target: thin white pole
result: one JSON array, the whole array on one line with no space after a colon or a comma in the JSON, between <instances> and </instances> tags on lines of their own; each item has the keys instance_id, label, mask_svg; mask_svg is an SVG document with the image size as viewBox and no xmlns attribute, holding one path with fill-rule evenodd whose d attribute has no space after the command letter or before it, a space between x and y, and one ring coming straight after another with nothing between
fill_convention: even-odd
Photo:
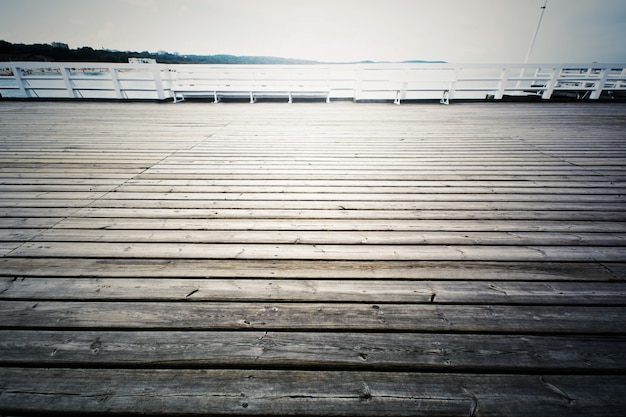
<instances>
[{"instance_id":1,"label":"thin white pole","mask_svg":"<svg viewBox=\"0 0 626 417\"><path fill-rule=\"evenodd\" d=\"M536 39L544 16L545 11L547 7L548 0L545 0L544 4L541 8L541 13L538 21L537 26L530 45L524 61L524 63L528 63L529 60L533 49L535 44Z\"/></svg>"}]
</instances>

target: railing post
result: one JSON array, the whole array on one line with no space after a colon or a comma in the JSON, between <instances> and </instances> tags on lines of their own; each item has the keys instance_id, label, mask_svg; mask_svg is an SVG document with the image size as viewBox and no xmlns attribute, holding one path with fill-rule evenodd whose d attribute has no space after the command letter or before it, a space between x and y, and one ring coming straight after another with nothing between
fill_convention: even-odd
<instances>
[{"instance_id":1,"label":"railing post","mask_svg":"<svg viewBox=\"0 0 626 417\"><path fill-rule=\"evenodd\" d=\"M551 72L550 80L548 82L544 91L542 95L542 99L550 99L558 81L558 78L561 72L561 68L553 68Z\"/></svg>"},{"instance_id":2,"label":"railing post","mask_svg":"<svg viewBox=\"0 0 626 417\"><path fill-rule=\"evenodd\" d=\"M355 75L354 94L353 101L356 102L360 99L362 95L363 81L363 64L356 64Z\"/></svg>"},{"instance_id":3,"label":"railing post","mask_svg":"<svg viewBox=\"0 0 626 417\"><path fill-rule=\"evenodd\" d=\"M404 68L402 71L402 78L400 83L399 83L395 101L394 103L399 105L403 99L406 99L407 93L409 86L409 80L411 72L409 68Z\"/></svg>"},{"instance_id":4,"label":"railing post","mask_svg":"<svg viewBox=\"0 0 626 417\"><path fill-rule=\"evenodd\" d=\"M156 64L154 65L153 66L153 71L156 90L158 99L160 100L164 100L166 98L161 74L161 70L160 65Z\"/></svg>"},{"instance_id":5,"label":"railing post","mask_svg":"<svg viewBox=\"0 0 626 417\"><path fill-rule=\"evenodd\" d=\"M460 71L461 69L457 66L455 64L453 71L453 77L450 83L450 86L448 94L448 101L450 101L454 99L458 81L460 77Z\"/></svg>"},{"instance_id":6,"label":"railing post","mask_svg":"<svg viewBox=\"0 0 626 417\"><path fill-rule=\"evenodd\" d=\"M117 68L111 67L110 66L109 71L111 79L115 92L117 98L120 99L125 99L118 76L117 72Z\"/></svg>"},{"instance_id":7,"label":"railing post","mask_svg":"<svg viewBox=\"0 0 626 417\"><path fill-rule=\"evenodd\" d=\"M20 91L21 96L26 98L30 98L32 96L31 95L30 91L26 88L25 81L23 80L21 67L19 67L14 64L9 64L16 82Z\"/></svg>"},{"instance_id":8,"label":"railing post","mask_svg":"<svg viewBox=\"0 0 626 417\"><path fill-rule=\"evenodd\" d=\"M77 95L71 81L70 76L69 68L65 67L59 67L61 73L67 90L68 96L70 98L77 98Z\"/></svg>"},{"instance_id":9,"label":"railing post","mask_svg":"<svg viewBox=\"0 0 626 417\"><path fill-rule=\"evenodd\" d=\"M609 74L610 69L606 68L605 68L601 70L600 76L600 80L596 81L595 85L595 89L592 92L589 98L592 100L596 100L599 99L604 88Z\"/></svg>"},{"instance_id":10,"label":"railing post","mask_svg":"<svg viewBox=\"0 0 626 417\"><path fill-rule=\"evenodd\" d=\"M508 75L508 68L506 67L501 70L501 72L500 81L498 86L498 90L496 93L494 98L497 100L501 100L503 98L506 86Z\"/></svg>"}]
</instances>

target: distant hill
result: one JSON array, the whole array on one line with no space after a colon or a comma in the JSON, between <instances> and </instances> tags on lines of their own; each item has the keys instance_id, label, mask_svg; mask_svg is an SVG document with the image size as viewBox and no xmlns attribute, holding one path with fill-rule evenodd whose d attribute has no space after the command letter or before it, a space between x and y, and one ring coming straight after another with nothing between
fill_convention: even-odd
<instances>
[{"instance_id":1,"label":"distant hill","mask_svg":"<svg viewBox=\"0 0 626 417\"><path fill-rule=\"evenodd\" d=\"M43 44L15 44L0 40L0 61L49 61L72 62L106 62L127 63L129 58L149 58L156 59L158 63L179 64L316 64L321 62L316 61L259 56L209 55L183 55L161 51L157 53L145 51L140 52L132 51L116 51L104 49L97 50L90 47L83 47L75 49L71 49L64 43Z\"/></svg>"},{"instance_id":2,"label":"distant hill","mask_svg":"<svg viewBox=\"0 0 626 417\"><path fill-rule=\"evenodd\" d=\"M116 51L105 49L96 50L90 47L83 47L75 49L69 48L67 44L56 42L49 44L26 44L12 43L0 40L0 61L47 61L70 62L104 62L127 63L129 58L147 58L156 59L158 63L175 64L281 64L285 65L298 64L320 64L324 62L318 61L262 56L241 56L218 54L220 55L182 55L175 53L160 51L156 53L145 51L140 52L132 51ZM407 62L435 62L439 63L444 61L432 61L412 60Z\"/></svg>"}]
</instances>

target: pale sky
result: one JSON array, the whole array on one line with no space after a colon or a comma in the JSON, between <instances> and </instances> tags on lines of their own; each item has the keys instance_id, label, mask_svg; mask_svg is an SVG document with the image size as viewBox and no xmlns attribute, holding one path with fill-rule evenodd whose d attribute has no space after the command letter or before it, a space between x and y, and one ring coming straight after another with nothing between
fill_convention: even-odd
<instances>
[{"instance_id":1,"label":"pale sky","mask_svg":"<svg viewBox=\"0 0 626 417\"><path fill-rule=\"evenodd\" d=\"M399 61L415 59L444 60L453 63L522 63L537 25L544 0L0 0L0 40L16 43L38 43L63 42L74 48L85 46L110 49L154 52L162 50L184 54L210 55L214 54L261 55L338 62L369 60ZM549 0L530 63L626 63L626 0Z\"/></svg>"}]
</instances>

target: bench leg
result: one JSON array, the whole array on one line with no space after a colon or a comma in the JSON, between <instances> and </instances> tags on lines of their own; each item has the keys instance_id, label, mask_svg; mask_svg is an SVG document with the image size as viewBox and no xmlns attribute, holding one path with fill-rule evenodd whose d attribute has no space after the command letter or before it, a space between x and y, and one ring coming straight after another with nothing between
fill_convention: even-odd
<instances>
[{"instance_id":1,"label":"bench leg","mask_svg":"<svg viewBox=\"0 0 626 417\"><path fill-rule=\"evenodd\" d=\"M445 105L449 105L449 90L444 90L443 93L442 100L441 98L440 103Z\"/></svg>"},{"instance_id":2,"label":"bench leg","mask_svg":"<svg viewBox=\"0 0 626 417\"><path fill-rule=\"evenodd\" d=\"M400 95L401 95L401 91L398 90L396 93L396 98L395 96L394 104L399 105L401 104L401 100Z\"/></svg>"}]
</instances>

